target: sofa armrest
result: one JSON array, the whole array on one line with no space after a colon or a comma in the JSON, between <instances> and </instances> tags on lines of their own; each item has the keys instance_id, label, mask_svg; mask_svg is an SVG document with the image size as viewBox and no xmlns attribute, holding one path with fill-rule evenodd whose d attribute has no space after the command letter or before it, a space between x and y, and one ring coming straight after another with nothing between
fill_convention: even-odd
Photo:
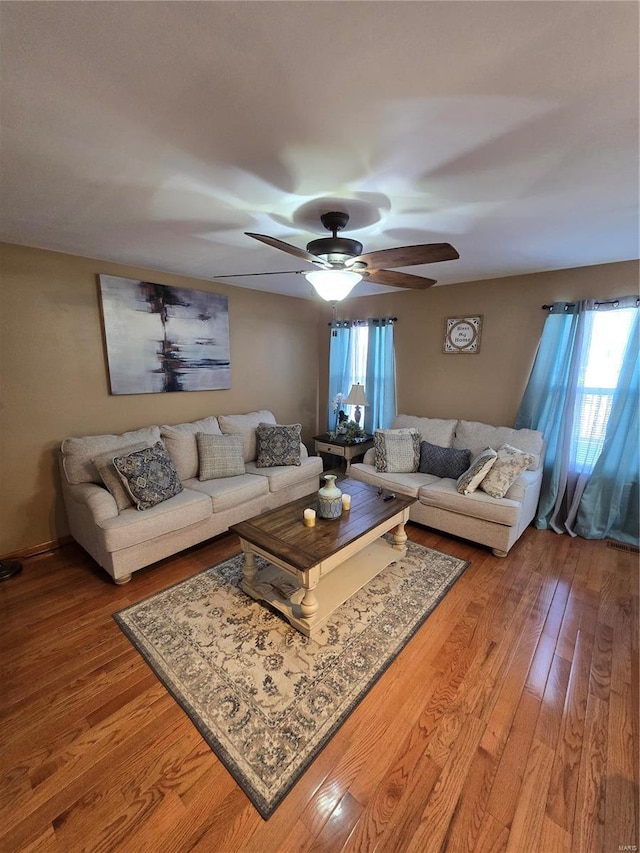
<instances>
[{"instance_id":1,"label":"sofa armrest","mask_svg":"<svg viewBox=\"0 0 640 853\"><path fill-rule=\"evenodd\" d=\"M84 483L80 484L65 484L64 488L66 493L75 503L86 506L95 522L97 523L106 519L117 517L119 513L115 499L106 488L92 483Z\"/></svg>"},{"instance_id":2,"label":"sofa armrest","mask_svg":"<svg viewBox=\"0 0 640 853\"><path fill-rule=\"evenodd\" d=\"M304 443L300 442L300 456L301 460L307 459L309 455L307 449Z\"/></svg>"},{"instance_id":3,"label":"sofa armrest","mask_svg":"<svg viewBox=\"0 0 640 853\"><path fill-rule=\"evenodd\" d=\"M538 483L542 476L542 470L538 469L534 471L527 470L518 476L506 492L505 498L522 502L527 492Z\"/></svg>"},{"instance_id":4,"label":"sofa armrest","mask_svg":"<svg viewBox=\"0 0 640 853\"><path fill-rule=\"evenodd\" d=\"M375 465L375 448L370 448L365 452L363 459L363 464Z\"/></svg>"}]
</instances>

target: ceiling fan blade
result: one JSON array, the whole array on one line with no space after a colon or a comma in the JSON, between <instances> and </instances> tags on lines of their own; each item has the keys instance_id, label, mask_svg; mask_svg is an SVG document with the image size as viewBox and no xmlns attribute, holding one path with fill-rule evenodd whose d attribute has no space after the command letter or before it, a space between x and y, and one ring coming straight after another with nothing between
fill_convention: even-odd
<instances>
[{"instance_id":1,"label":"ceiling fan blade","mask_svg":"<svg viewBox=\"0 0 640 853\"><path fill-rule=\"evenodd\" d=\"M437 283L436 280L401 272L397 272L389 270L372 270L366 272L364 276L364 280L373 283L410 289L425 289Z\"/></svg>"},{"instance_id":2,"label":"ceiling fan blade","mask_svg":"<svg viewBox=\"0 0 640 853\"><path fill-rule=\"evenodd\" d=\"M278 271L258 272L239 274L214 274L214 279L222 279L240 277L260 276L271 275L303 274L309 270L287 270L285 271Z\"/></svg>"},{"instance_id":3,"label":"ceiling fan blade","mask_svg":"<svg viewBox=\"0 0 640 853\"><path fill-rule=\"evenodd\" d=\"M245 232L246 236L249 236L259 241L316 265L326 268L331 266L318 256L312 254L304 249L299 248L271 236L248 232Z\"/></svg>"},{"instance_id":4,"label":"ceiling fan blade","mask_svg":"<svg viewBox=\"0 0 640 853\"><path fill-rule=\"evenodd\" d=\"M454 247L447 243L435 243L411 246L399 247L370 252L351 259L346 264L350 266L357 262L366 263L368 267L381 268L394 268L440 262L459 258L459 254Z\"/></svg>"}]
</instances>

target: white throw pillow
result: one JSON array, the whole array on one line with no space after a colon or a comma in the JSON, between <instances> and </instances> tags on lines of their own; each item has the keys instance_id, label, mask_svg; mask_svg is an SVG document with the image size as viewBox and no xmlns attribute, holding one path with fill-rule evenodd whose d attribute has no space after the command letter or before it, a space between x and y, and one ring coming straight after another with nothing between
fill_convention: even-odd
<instances>
[{"instance_id":1,"label":"white throw pillow","mask_svg":"<svg viewBox=\"0 0 640 853\"><path fill-rule=\"evenodd\" d=\"M474 458L469 468L458 478L456 487L458 492L464 495L469 495L475 491L496 461L497 457L496 451L490 448L486 448Z\"/></svg>"},{"instance_id":2,"label":"white throw pillow","mask_svg":"<svg viewBox=\"0 0 640 853\"><path fill-rule=\"evenodd\" d=\"M222 434L216 417L211 416L200 420L174 425L164 425L160 428L163 441L181 480L186 480L197 476L199 469L199 459L196 438L197 433L216 435Z\"/></svg>"},{"instance_id":3,"label":"white throw pillow","mask_svg":"<svg viewBox=\"0 0 640 853\"><path fill-rule=\"evenodd\" d=\"M376 472L389 473L412 473L418 470L420 455L420 443L421 437L416 429L380 429L375 431L374 440Z\"/></svg>"},{"instance_id":4,"label":"white throw pillow","mask_svg":"<svg viewBox=\"0 0 640 853\"><path fill-rule=\"evenodd\" d=\"M504 444L498 449L496 460L480 484L479 488L494 498L503 498L510 487L520 475L524 471L532 464L535 459L534 455L520 450L508 444Z\"/></svg>"}]
</instances>

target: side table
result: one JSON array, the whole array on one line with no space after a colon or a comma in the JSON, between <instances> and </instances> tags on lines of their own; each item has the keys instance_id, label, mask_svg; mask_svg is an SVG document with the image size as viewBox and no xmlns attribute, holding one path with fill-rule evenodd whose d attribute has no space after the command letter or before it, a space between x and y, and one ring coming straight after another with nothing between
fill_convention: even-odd
<instances>
[{"instance_id":1,"label":"side table","mask_svg":"<svg viewBox=\"0 0 640 853\"><path fill-rule=\"evenodd\" d=\"M368 434L359 439L348 441L338 436L334 438L330 437L328 432L314 437L316 455L323 453L327 453L344 458L346 462L346 473L349 473L350 465L352 459L365 454L367 450L374 447L374 439L373 435Z\"/></svg>"}]
</instances>

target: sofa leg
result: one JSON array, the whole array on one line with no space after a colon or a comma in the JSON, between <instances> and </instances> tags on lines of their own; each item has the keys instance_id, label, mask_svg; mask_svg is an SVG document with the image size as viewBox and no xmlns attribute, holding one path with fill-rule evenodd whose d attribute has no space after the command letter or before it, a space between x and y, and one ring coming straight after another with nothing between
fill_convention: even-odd
<instances>
[{"instance_id":1,"label":"sofa leg","mask_svg":"<svg viewBox=\"0 0 640 853\"><path fill-rule=\"evenodd\" d=\"M131 572L130 574L124 575L118 578L114 578L114 580L115 584L119 585L123 585L127 583L131 580L132 576Z\"/></svg>"},{"instance_id":2,"label":"sofa leg","mask_svg":"<svg viewBox=\"0 0 640 853\"><path fill-rule=\"evenodd\" d=\"M508 552L495 548L493 550L492 548L492 553L497 557L503 558L507 556Z\"/></svg>"}]
</instances>

